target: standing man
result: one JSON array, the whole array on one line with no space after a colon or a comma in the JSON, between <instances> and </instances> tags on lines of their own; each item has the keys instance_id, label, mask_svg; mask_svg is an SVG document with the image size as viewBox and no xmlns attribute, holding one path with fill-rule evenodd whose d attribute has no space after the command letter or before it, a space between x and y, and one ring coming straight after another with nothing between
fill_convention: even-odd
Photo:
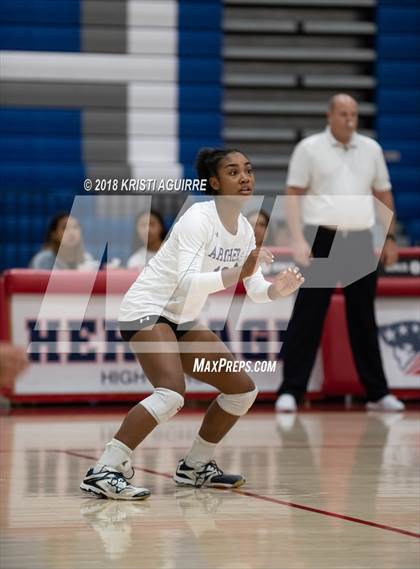
<instances>
[{"instance_id":1,"label":"standing man","mask_svg":"<svg viewBox=\"0 0 420 569\"><path fill-rule=\"evenodd\" d=\"M347 94L337 94L330 101L327 115L328 125L325 131L303 139L295 148L289 166L287 182L287 219L291 235L293 257L304 273L307 285L298 293L283 349L284 377L276 403L276 412L293 412L297 410L297 403L305 393L316 356L329 303L337 281L346 279L345 273L360 264L360 256L364 257L365 270L362 278L355 277L343 290L345 296L347 321L352 350L357 370L368 397L367 409L379 411L403 411L405 405L389 393L380 355L374 309L374 303L377 277L371 230L375 222L374 200L368 197L373 195L393 212L394 206L388 172L380 146L373 140L357 133L358 109L356 101ZM382 262L386 265L396 262L398 255L395 239L395 215L388 231L382 253ZM332 243L342 253L339 260L328 265L330 283L321 283L326 274L313 264L311 258L329 258Z\"/></svg>"}]
</instances>

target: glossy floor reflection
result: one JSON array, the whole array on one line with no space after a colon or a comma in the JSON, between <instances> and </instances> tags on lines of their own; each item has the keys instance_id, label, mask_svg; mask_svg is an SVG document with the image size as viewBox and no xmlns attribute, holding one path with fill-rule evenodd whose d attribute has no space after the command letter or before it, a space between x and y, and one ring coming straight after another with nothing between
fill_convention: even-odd
<instances>
[{"instance_id":1,"label":"glossy floor reflection","mask_svg":"<svg viewBox=\"0 0 420 569\"><path fill-rule=\"evenodd\" d=\"M1 520L0 567L7 569L115 568L174 569L414 569L419 566L419 413L408 412L401 416L368 414L364 412L311 412L294 417L255 412L244 418L226 438L216 457L223 469L245 473L249 483L237 491L201 490L174 487L170 477L178 460L198 431L201 414L182 414L156 430L136 453L136 481L152 489L152 499L141 503L126 503L82 497L78 489L80 478L116 430L123 414L73 414L64 411L61 415L4 416L0 418L1 466Z\"/></svg>"}]
</instances>

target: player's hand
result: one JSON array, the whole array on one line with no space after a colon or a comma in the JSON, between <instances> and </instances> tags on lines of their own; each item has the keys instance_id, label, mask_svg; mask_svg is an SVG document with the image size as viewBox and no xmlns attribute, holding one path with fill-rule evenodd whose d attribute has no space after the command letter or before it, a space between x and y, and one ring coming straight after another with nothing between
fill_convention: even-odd
<instances>
[{"instance_id":1,"label":"player's hand","mask_svg":"<svg viewBox=\"0 0 420 569\"><path fill-rule=\"evenodd\" d=\"M277 298L288 296L294 292L303 284L305 280L297 267L292 267L294 268L289 268L276 276L269 290L269 296L274 300Z\"/></svg>"},{"instance_id":2,"label":"player's hand","mask_svg":"<svg viewBox=\"0 0 420 569\"><path fill-rule=\"evenodd\" d=\"M311 261L310 260L312 255L311 248L305 239L301 239L296 241L292 241L291 247L293 258L296 263L301 266L309 266Z\"/></svg>"},{"instance_id":3,"label":"player's hand","mask_svg":"<svg viewBox=\"0 0 420 569\"><path fill-rule=\"evenodd\" d=\"M391 265L397 262L398 258L398 248L395 242L391 239L387 239L384 245L381 256L381 260L382 264L386 267Z\"/></svg>"},{"instance_id":4,"label":"player's hand","mask_svg":"<svg viewBox=\"0 0 420 569\"><path fill-rule=\"evenodd\" d=\"M263 248L256 248L250 253L241 269L240 279L246 278L252 276L261 264L265 263L269 264L273 261L274 257L272 253L268 250Z\"/></svg>"},{"instance_id":5,"label":"player's hand","mask_svg":"<svg viewBox=\"0 0 420 569\"><path fill-rule=\"evenodd\" d=\"M0 387L12 388L17 377L29 364L26 352L23 348L6 344L0 344Z\"/></svg>"}]
</instances>

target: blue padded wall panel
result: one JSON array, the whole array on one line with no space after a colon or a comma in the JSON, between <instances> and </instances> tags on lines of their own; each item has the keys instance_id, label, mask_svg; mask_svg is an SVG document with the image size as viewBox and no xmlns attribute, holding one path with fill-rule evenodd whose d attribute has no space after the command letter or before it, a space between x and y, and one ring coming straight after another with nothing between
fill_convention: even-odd
<instances>
[{"instance_id":1,"label":"blue padded wall panel","mask_svg":"<svg viewBox=\"0 0 420 569\"><path fill-rule=\"evenodd\" d=\"M0 270L7 268L17 266L17 255L16 246L8 244L1 247L1 251L0 260Z\"/></svg>"},{"instance_id":2,"label":"blue padded wall panel","mask_svg":"<svg viewBox=\"0 0 420 569\"><path fill-rule=\"evenodd\" d=\"M222 129L222 117L220 112L206 113L198 113L184 112L182 118L182 135L186 137L199 135L202 137L208 136L219 137Z\"/></svg>"},{"instance_id":3,"label":"blue padded wall panel","mask_svg":"<svg viewBox=\"0 0 420 569\"><path fill-rule=\"evenodd\" d=\"M377 124L376 129L380 139L384 138L403 139L415 139L419 138L420 128L420 115L413 115L413 116L394 114L389 114L383 115L382 113L377 119Z\"/></svg>"},{"instance_id":4,"label":"blue padded wall panel","mask_svg":"<svg viewBox=\"0 0 420 569\"><path fill-rule=\"evenodd\" d=\"M188 84L184 85L179 85L178 98L178 104L180 109L185 109L191 111L199 110L210 111L218 111L222 108L223 90L221 86L216 84L212 85L201 85Z\"/></svg>"},{"instance_id":5,"label":"blue padded wall panel","mask_svg":"<svg viewBox=\"0 0 420 569\"><path fill-rule=\"evenodd\" d=\"M15 191L27 190L29 186L32 190L45 191L59 188L69 188L76 194L82 187L83 181L85 178L85 171L84 167L81 163L71 164L55 164L39 162L29 162L20 161L18 169L15 162L8 162L2 161L0 164L0 187L13 187Z\"/></svg>"},{"instance_id":6,"label":"blue padded wall panel","mask_svg":"<svg viewBox=\"0 0 420 569\"><path fill-rule=\"evenodd\" d=\"M178 19L180 32L183 33L183 29L206 29L221 30L222 14L222 4L220 0L212 0L214 1L205 0L198 2L180 0L178 6Z\"/></svg>"},{"instance_id":7,"label":"blue padded wall panel","mask_svg":"<svg viewBox=\"0 0 420 569\"><path fill-rule=\"evenodd\" d=\"M184 85L180 84L179 89L178 105L180 111L188 111L199 110L210 111L210 110L219 112L222 107L223 91L222 87L218 84L212 85L198 85L190 84Z\"/></svg>"},{"instance_id":8,"label":"blue padded wall panel","mask_svg":"<svg viewBox=\"0 0 420 569\"><path fill-rule=\"evenodd\" d=\"M380 53L382 57L389 59L395 59L399 60L420 58L420 37L414 34L394 35L383 34L377 38L377 49Z\"/></svg>"},{"instance_id":9,"label":"blue padded wall panel","mask_svg":"<svg viewBox=\"0 0 420 569\"><path fill-rule=\"evenodd\" d=\"M382 147L385 152L390 151L396 151L400 154L397 164L404 166L416 166L420 163L419 156L419 144L417 140L410 141L404 140L396 140L382 139Z\"/></svg>"},{"instance_id":10,"label":"blue padded wall panel","mask_svg":"<svg viewBox=\"0 0 420 569\"><path fill-rule=\"evenodd\" d=\"M62 137L22 136L5 135L0 135L0 155L4 161L21 161L66 162L77 162L82 160L81 141L80 137L70 137L66 138Z\"/></svg>"},{"instance_id":11,"label":"blue padded wall panel","mask_svg":"<svg viewBox=\"0 0 420 569\"><path fill-rule=\"evenodd\" d=\"M223 90L222 84L223 62L222 0L218 0L198 2L181 0L178 5L178 42L179 64L178 72L179 128L179 157L184 169L184 176L191 177L196 176L193 166L197 152L203 146L222 146L223 114L222 104Z\"/></svg>"},{"instance_id":12,"label":"blue padded wall panel","mask_svg":"<svg viewBox=\"0 0 420 569\"><path fill-rule=\"evenodd\" d=\"M71 24L79 27L81 22L80 5L80 0L2 0L1 5L1 19L2 23L29 24Z\"/></svg>"},{"instance_id":13,"label":"blue padded wall panel","mask_svg":"<svg viewBox=\"0 0 420 569\"><path fill-rule=\"evenodd\" d=\"M404 7L402 6L411 7L416 7L420 6L418 0L398 0L397 5L398 3L398 7ZM395 6L396 2L396 0L380 0L380 5L381 7L386 6Z\"/></svg>"},{"instance_id":14,"label":"blue padded wall panel","mask_svg":"<svg viewBox=\"0 0 420 569\"><path fill-rule=\"evenodd\" d=\"M2 230L1 234L2 236L2 243L6 243L15 241L15 236L17 240L20 237L16 233L16 219L18 218L13 215L9 215L7 216L2 216Z\"/></svg>"},{"instance_id":15,"label":"blue padded wall panel","mask_svg":"<svg viewBox=\"0 0 420 569\"><path fill-rule=\"evenodd\" d=\"M418 31L420 24L420 8L417 1L416 7L398 6L385 6L379 5L377 12L377 22L380 33L409 33Z\"/></svg>"},{"instance_id":16,"label":"blue padded wall panel","mask_svg":"<svg viewBox=\"0 0 420 569\"><path fill-rule=\"evenodd\" d=\"M18 214L20 210L20 202L21 196L18 197L17 192L14 192L12 188L8 188L2 185L0 192L0 212L4 215L14 214Z\"/></svg>"},{"instance_id":17,"label":"blue padded wall panel","mask_svg":"<svg viewBox=\"0 0 420 569\"><path fill-rule=\"evenodd\" d=\"M77 110L12 108L2 107L0 110L0 133L19 134L29 134L36 135L49 134L74 135L81 136L81 113Z\"/></svg>"},{"instance_id":18,"label":"blue padded wall panel","mask_svg":"<svg viewBox=\"0 0 420 569\"><path fill-rule=\"evenodd\" d=\"M0 269L16 266L26 266L29 260L38 249L45 232L48 216L60 209L70 209L74 194L81 193L85 170L82 160L82 130L80 110L47 109L2 106L0 112L0 221L3 231L2 238L7 237L10 245L7 249L0 247ZM2 0L0 11L0 49L5 50L56 52L79 52L81 48L81 0ZM40 104L38 98L33 105Z\"/></svg>"},{"instance_id":19,"label":"blue padded wall panel","mask_svg":"<svg viewBox=\"0 0 420 569\"><path fill-rule=\"evenodd\" d=\"M79 52L81 43L79 27L40 27L18 26L8 26L2 25L0 28L0 49L7 50L40 51Z\"/></svg>"},{"instance_id":20,"label":"blue padded wall panel","mask_svg":"<svg viewBox=\"0 0 420 569\"><path fill-rule=\"evenodd\" d=\"M204 137L206 138L187 138L189 139L182 138L180 141L180 158L182 163L187 163L191 164L194 163L198 150L203 147L218 147L221 145L220 138ZM196 178L196 172L193 177Z\"/></svg>"},{"instance_id":21,"label":"blue padded wall panel","mask_svg":"<svg viewBox=\"0 0 420 569\"><path fill-rule=\"evenodd\" d=\"M420 89L401 89L383 88L378 91L377 98L377 102L382 112L387 112L394 113L397 108L399 113L416 113L420 114Z\"/></svg>"},{"instance_id":22,"label":"blue padded wall panel","mask_svg":"<svg viewBox=\"0 0 420 569\"><path fill-rule=\"evenodd\" d=\"M202 55L212 56L216 52L217 52L222 42L222 33L219 31L184 31L179 35L178 52L180 56L186 55L197 56Z\"/></svg>"},{"instance_id":23,"label":"blue padded wall panel","mask_svg":"<svg viewBox=\"0 0 420 569\"><path fill-rule=\"evenodd\" d=\"M396 209L399 218L403 221L410 220L414 220L420 217L420 200L414 201L412 194L407 194L403 192L399 192L394 196Z\"/></svg>"},{"instance_id":24,"label":"blue padded wall panel","mask_svg":"<svg viewBox=\"0 0 420 569\"><path fill-rule=\"evenodd\" d=\"M380 86L389 86L394 88L409 87L420 87L420 62L405 62L383 61L379 60L377 66L377 81Z\"/></svg>"},{"instance_id":25,"label":"blue padded wall panel","mask_svg":"<svg viewBox=\"0 0 420 569\"><path fill-rule=\"evenodd\" d=\"M405 227L413 245L419 245L420 243L420 219L418 220L411 221L407 223L406 223Z\"/></svg>"},{"instance_id":26,"label":"blue padded wall panel","mask_svg":"<svg viewBox=\"0 0 420 569\"><path fill-rule=\"evenodd\" d=\"M179 81L182 83L215 83L217 84L221 82L223 68L221 59L213 58L207 58L191 57L180 60L179 67Z\"/></svg>"},{"instance_id":27,"label":"blue padded wall panel","mask_svg":"<svg viewBox=\"0 0 420 569\"><path fill-rule=\"evenodd\" d=\"M401 191L408 193L406 194L412 196L413 202L420 202L418 195L418 190L420 186L420 167L408 167L395 164L390 164L388 165L392 183L395 190L395 195Z\"/></svg>"}]
</instances>

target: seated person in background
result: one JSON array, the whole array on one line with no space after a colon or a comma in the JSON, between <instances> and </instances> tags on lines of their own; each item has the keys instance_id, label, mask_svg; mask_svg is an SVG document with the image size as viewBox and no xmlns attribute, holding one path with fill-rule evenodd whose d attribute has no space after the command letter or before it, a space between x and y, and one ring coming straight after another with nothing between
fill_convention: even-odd
<instances>
[{"instance_id":1,"label":"seated person in background","mask_svg":"<svg viewBox=\"0 0 420 569\"><path fill-rule=\"evenodd\" d=\"M262 246L271 245L271 233L268 228L270 218L268 213L261 209L260 211L255 210L248 213L246 217L248 221L254 230L254 234L257 248ZM263 262L261 265L261 270L265 275L270 273L272 268L270 264Z\"/></svg>"},{"instance_id":2,"label":"seated person in background","mask_svg":"<svg viewBox=\"0 0 420 569\"><path fill-rule=\"evenodd\" d=\"M279 220L277 223L274 239L273 245L277 247L290 247L290 235L287 226L286 222L283 220Z\"/></svg>"},{"instance_id":3,"label":"seated person in background","mask_svg":"<svg viewBox=\"0 0 420 569\"><path fill-rule=\"evenodd\" d=\"M29 364L26 352L24 348L5 343L0 343L0 388L13 388L17 377Z\"/></svg>"},{"instance_id":4,"label":"seated person in background","mask_svg":"<svg viewBox=\"0 0 420 569\"><path fill-rule=\"evenodd\" d=\"M59 213L52 218L48 227L46 237L41 251L36 254L32 259L29 266L34 269L73 269L92 270L98 268L98 264L89 253L85 251L83 241L82 232L78 220L67 213Z\"/></svg>"},{"instance_id":5,"label":"seated person in background","mask_svg":"<svg viewBox=\"0 0 420 569\"><path fill-rule=\"evenodd\" d=\"M130 256L127 262L127 268L141 270L146 264L157 252L160 248L167 234L162 217L156 210L151 209L150 214L146 212L139 213L136 219L135 226L135 233L133 243L133 249L134 253Z\"/></svg>"},{"instance_id":6,"label":"seated person in background","mask_svg":"<svg viewBox=\"0 0 420 569\"><path fill-rule=\"evenodd\" d=\"M265 245L272 245L270 232L268 229L269 219L269 215L263 210L258 211L252 211L247 214L246 217L250 224L253 228L257 247L262 247L264 242Z\"/></svg>"}]
</instances>

